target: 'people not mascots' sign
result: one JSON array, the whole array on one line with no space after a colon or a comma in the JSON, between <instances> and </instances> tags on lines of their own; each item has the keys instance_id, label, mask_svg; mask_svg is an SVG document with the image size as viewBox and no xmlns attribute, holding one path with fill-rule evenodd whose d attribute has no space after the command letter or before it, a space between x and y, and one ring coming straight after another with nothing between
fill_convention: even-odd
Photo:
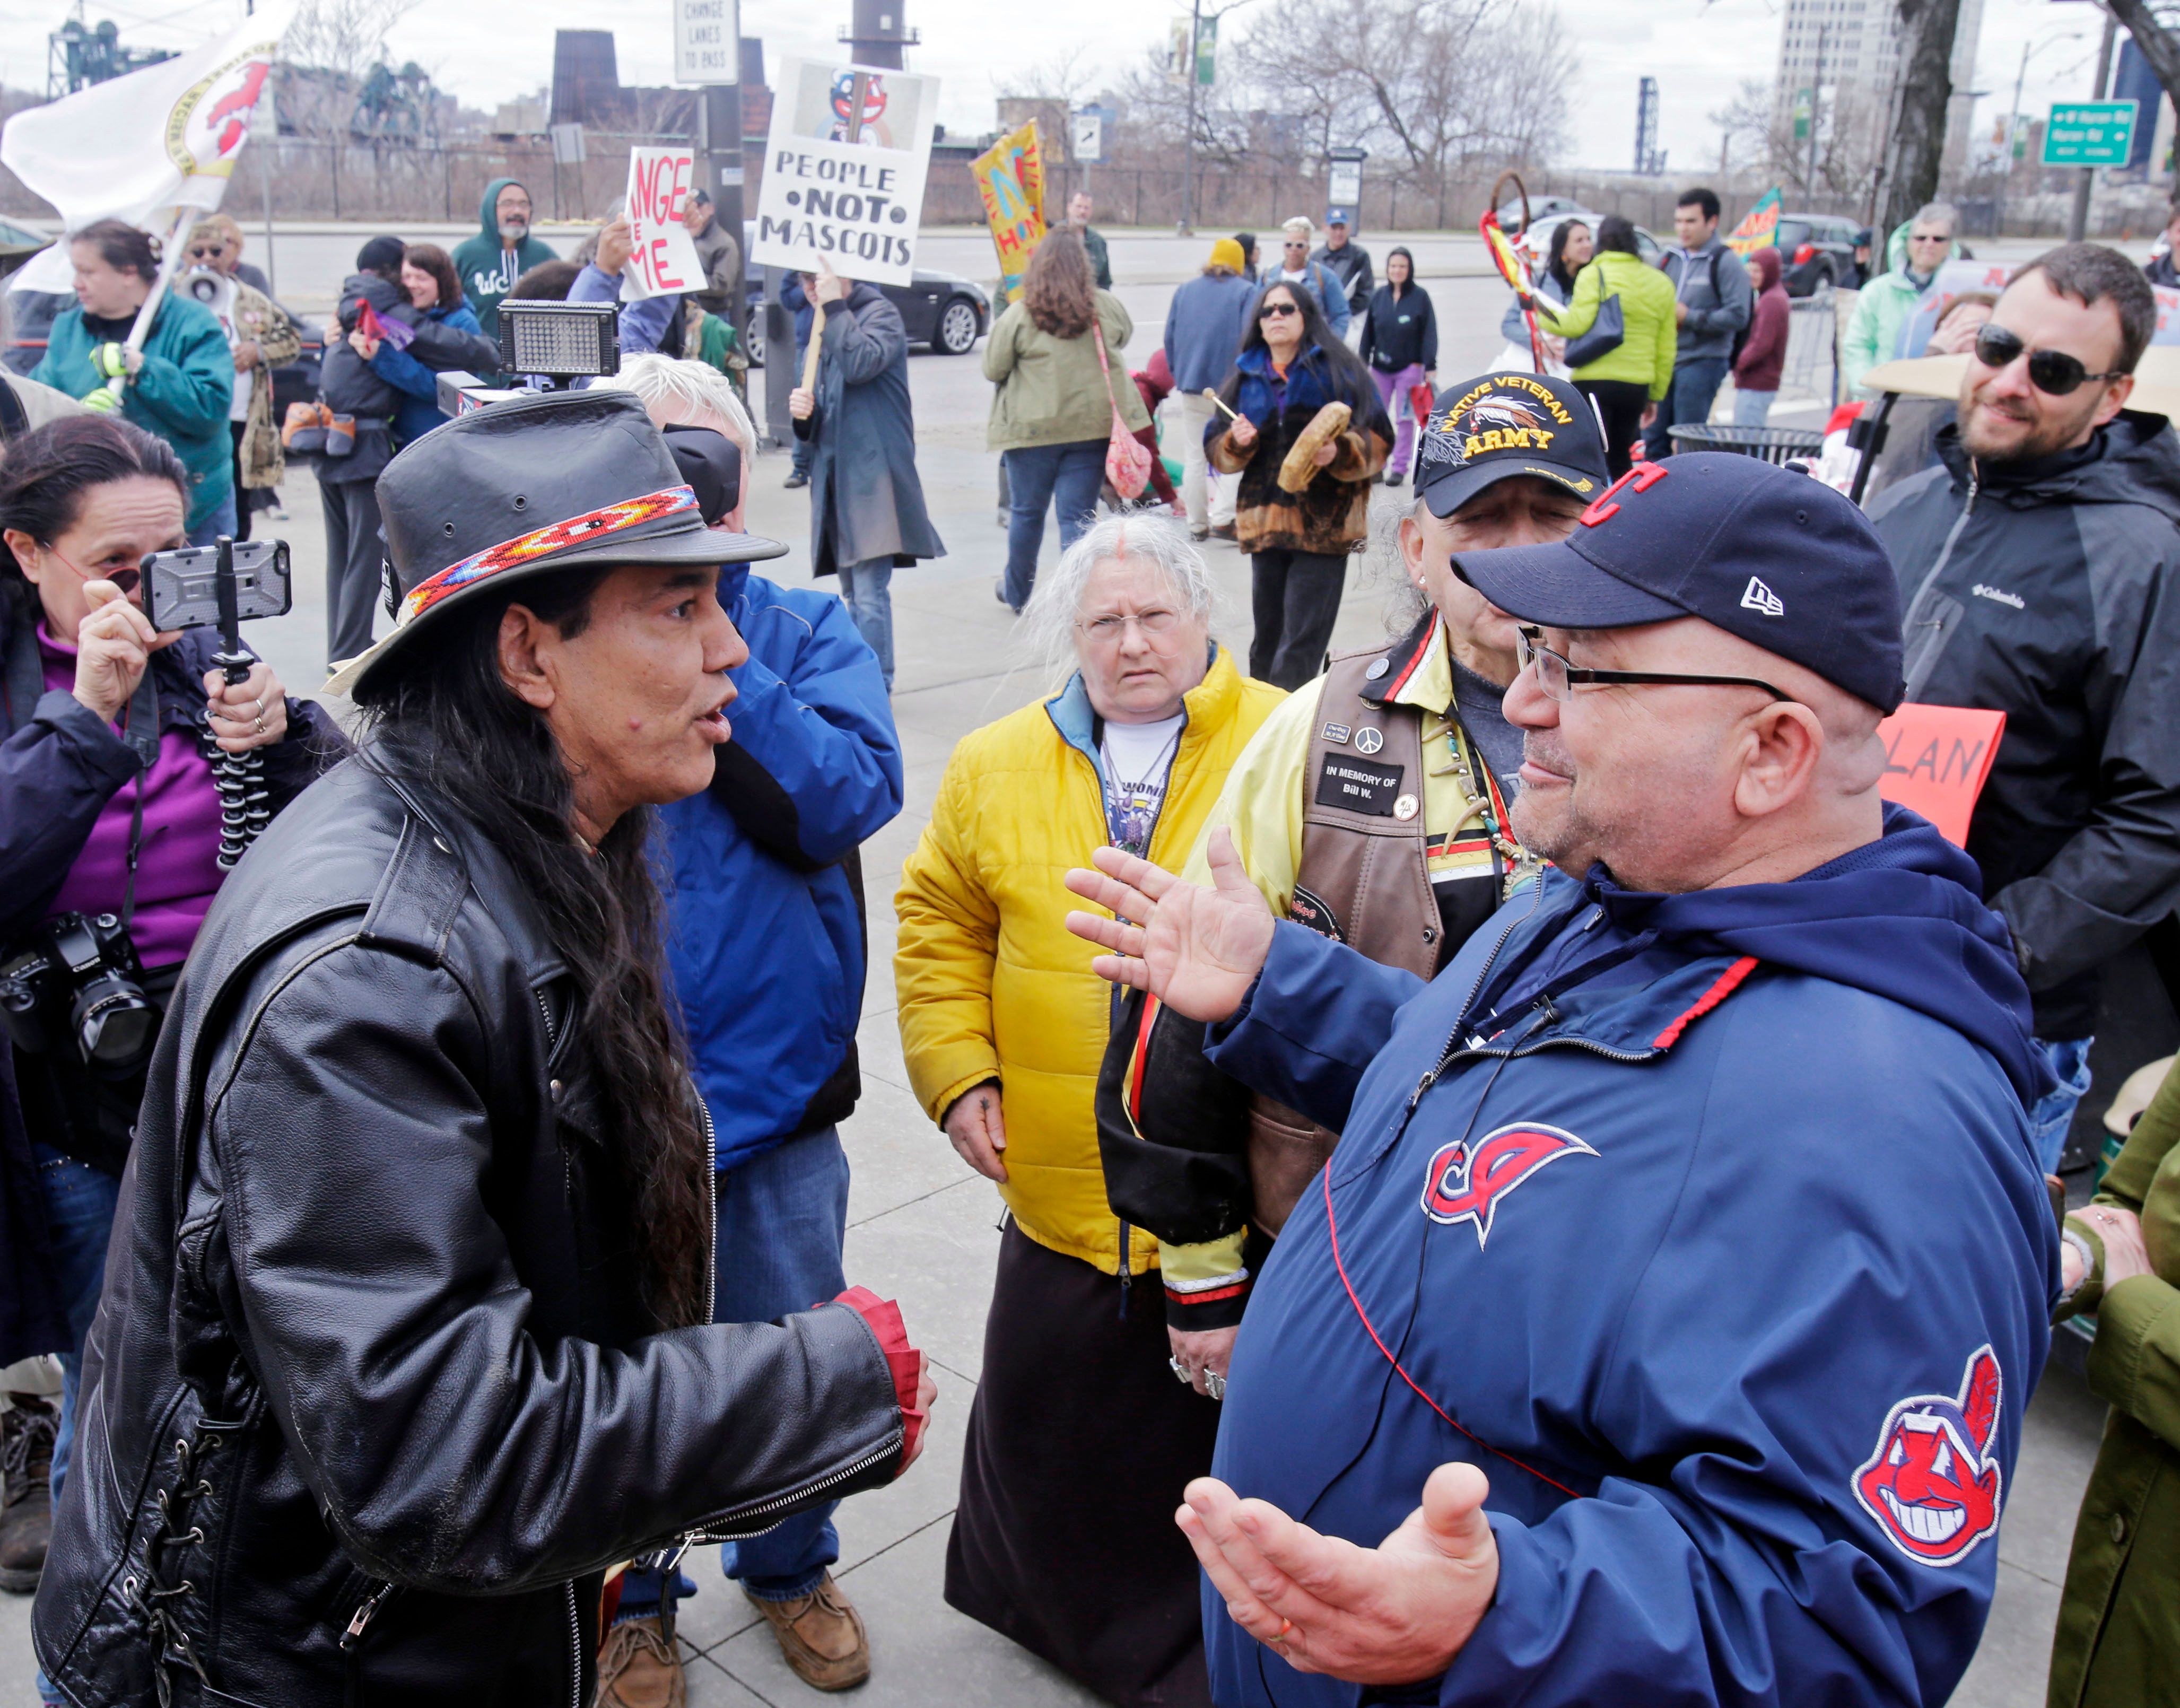
<instances>
[{"instance_id":1,"label":"'people not mascots' sign","mask_svg":"<svg viewBox=\"0 0 2180 1708\"><path fill-rule=\"evenodd\" d=\"M814 273L822 262L843 276L877 283L905 284L912 281L918 226L935 120L938 80L888 69L789 60L780 68L751 256L759 264Z\"/></svg>"}]
</instances>

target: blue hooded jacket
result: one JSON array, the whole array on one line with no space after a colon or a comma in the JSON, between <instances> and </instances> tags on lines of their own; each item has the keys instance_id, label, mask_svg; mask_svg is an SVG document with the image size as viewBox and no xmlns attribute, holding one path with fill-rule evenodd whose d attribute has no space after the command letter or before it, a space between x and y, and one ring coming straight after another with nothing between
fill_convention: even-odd
<instances>
[{"instance_id":1,"label":"blue hooded jacket","mask_svg":"<svg viewBox=\"0 0 2180 1708\"><path fill-rule=\"evenodd\" d=\"M1436 1464L1465 1459L1485 1471L1501 1570L1494 1604L1444 1676L1371 1700L1456 1704L1941 1703L1975 1651L1996 1582L1997 1529L2027 1404L2045 1355L2059 1247L2023 1107L2046 1085L2004 927L1978 899L1974 867L1914 814L1888 808L1884 837L1792 882L1658 896L1552 873L1514 899L1429 985L1285 922L1243 1010L1208 1035L1219 1067L1344 1133L1273 1248L1239 1334L1220 1427L1214 1474L1324 1532L1374 1546L1405 1520ZM1245 1635L1208 1590L1203 1610L1214 1695L1221 1706L1357 1704L1359 1688L1298 1672Z\"/></svg>"},{"instance_id":2,"label":"blue hooded jacket","mask_svg":"<svg viewBox=\"0 0 2180 1708\"><path fill-rule=\"evenodd\" d=\"M749 647L750 660L730 674L739 696L727 710L733 731L711 790L659 810L669 870L668 950L696 1075L715 1127L715 1165L723 1171L845 1113L858 1091L853 1042L861 1011L867 961L860 877L853 858L862 843L900 813L905 785L899 741L878 662L839 599L811 589L783 587L733 564L722 570L718 597Z\"/></svg>"}]
</instances>

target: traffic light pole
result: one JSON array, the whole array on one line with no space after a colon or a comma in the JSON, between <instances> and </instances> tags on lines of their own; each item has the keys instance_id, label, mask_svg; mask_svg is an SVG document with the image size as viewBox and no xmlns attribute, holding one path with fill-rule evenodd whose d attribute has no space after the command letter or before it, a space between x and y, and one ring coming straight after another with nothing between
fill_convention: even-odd
<instances>
[{"instance_id":1,"label":"traffic light pole","mask_svg":"<svg viewBox=\"0 0 2180 1708\"><path fill-rule=\"evenodd\" d=\"M2096 168L2082 167L2079 171L2069 218L2068 241L2079 242L2084 240ZM2106 98L2117 23L2111 11L2106 10L2098 58L2095 83L2090 98L2100 102Z\"/></svg>"}]
</instances>

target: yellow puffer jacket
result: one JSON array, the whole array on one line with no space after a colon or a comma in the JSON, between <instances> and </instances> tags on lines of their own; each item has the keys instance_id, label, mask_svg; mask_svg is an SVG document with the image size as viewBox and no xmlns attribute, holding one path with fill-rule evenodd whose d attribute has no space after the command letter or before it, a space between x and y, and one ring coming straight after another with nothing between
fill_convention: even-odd
<instances>
[{"instance_id":1,"label":"yellow puffer jacket","mask_svg":"<svg viewBox=\"0 0 2180 1708\"><path fill-rule=\"evenodd\" d=\"M1065 931L1065 914L1080 903L1064 887L1061 876L1109 840L1087 697L1078 676L1061 692L971 733L956 747L940 785L931 820L906 867L895 902L900 923L895 969L903 1050L914 1091L934 1121L965 1092L994 1077L1001 1083L1008 1177L1000 1192L1026 1234L1043 1245L1116 1274L1121 1265L1121 1226L1109 1206L1094 1125L1093 1093L1113 1007L1110 988L1089 970L1093 948ZM1155 862L1179 870L1248 740L1284 695L1270 685L1242 678L1223 647L1183 705L1187 717L1147 855ZM1157 1265L1157 1242L1132 1227L1127 1231L1127 1270L1138 1274Z\"/></svg>"}]
</instances>

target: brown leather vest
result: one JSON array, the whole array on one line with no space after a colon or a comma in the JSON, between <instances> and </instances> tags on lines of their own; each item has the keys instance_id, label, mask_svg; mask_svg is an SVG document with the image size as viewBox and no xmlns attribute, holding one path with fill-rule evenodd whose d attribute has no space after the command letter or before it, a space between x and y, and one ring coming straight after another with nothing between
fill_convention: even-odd
<instances>
[{"instance_id":1,"label":"brown leather vest","mask_svg":"<svg viewBox=\"0 0 2180 1708\"><path fill-rule=\"evenodd\" d=\"M1334 655L1324 681L1304 774L1304 833L1291 917L1379 961L1431 978L1439 969L1445 945L1429 868L1422 710L1364 697L1372 666L1389 658L1382 646ZM1248 1154L1257 1225L1275 1236L1304 1188L1329 1157L1339 1136L1267 1097L1252 1097Z\"/></svg>"}]
</instances>

